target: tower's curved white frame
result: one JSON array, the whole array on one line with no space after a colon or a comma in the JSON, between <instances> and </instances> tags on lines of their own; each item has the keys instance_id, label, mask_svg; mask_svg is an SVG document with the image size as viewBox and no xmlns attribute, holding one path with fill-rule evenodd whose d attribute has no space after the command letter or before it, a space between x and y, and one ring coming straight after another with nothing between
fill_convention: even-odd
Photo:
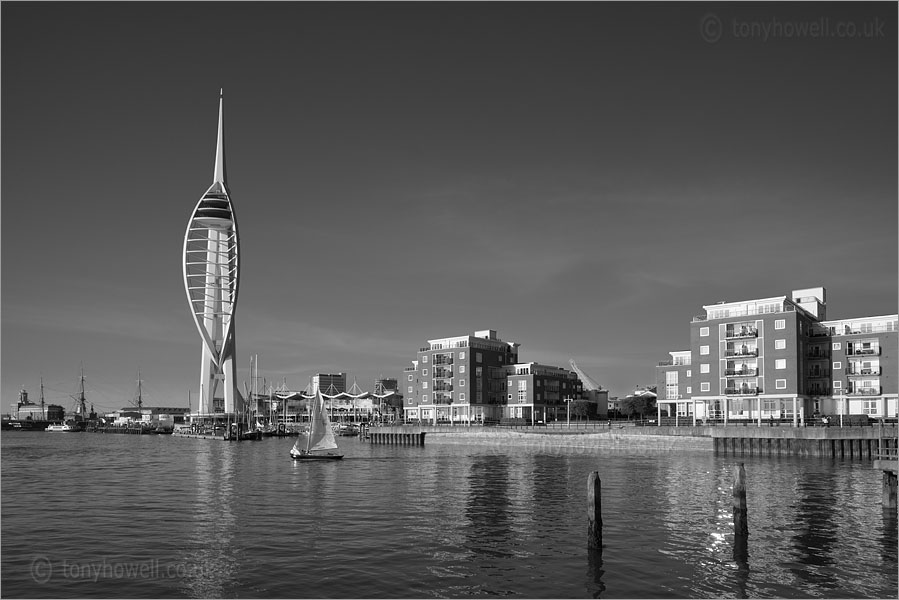
<instances>
[{"instance_id":1,"label":"tower's curved white frame","mask_svg":"<svg viewBox=\"0 0 899 600\"><path fill-rule=\"evenodd\" d=\"M188 223L183 245L183 272L185 289L195 322L203 341L199 409L200 414L216 413L214 398L224 398L224 413L236 413L240 408L241 400L236 383L236 343L234 321L239 285L239 240L236 219L226 181L223 135L223 101L220 95L217 145L213 183L198 202Z\"/></svg>"}]
</instances>

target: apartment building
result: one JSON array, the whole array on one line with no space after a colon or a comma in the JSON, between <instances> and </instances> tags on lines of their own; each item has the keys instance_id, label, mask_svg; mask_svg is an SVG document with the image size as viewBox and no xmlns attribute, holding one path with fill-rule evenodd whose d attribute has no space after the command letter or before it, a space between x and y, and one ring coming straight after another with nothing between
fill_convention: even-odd
<instances>
[{"instance_id":1,"label":"apartment building","mask_svg":"<svg viewBox=\"0 0 899 600\"><path fill-rule=\"evenodd\" d=\"M545 365L533 362L510 365L505 370L505 376L507 391L503 417L509 419L520 419L527 423L544 423L548 420L567 419L569 401L583 398L583 384L576 373L565 368Z\"/></svg>"},{"instance_id":2,"label":"apartment building","mask_svg":"<svg viewBox=\"0 0 899 600\"><path fill-rule=\"evenodd\" d=\"M657 374L659 415L691 420L758 421L769 419L790 420L797 424L814 415L865 414L875 417L895 417L897 413L897 315L826 321L826 289L819 287L793 291L791 295L732 302L721 302L703 307L705 314L694 317L690 325L690 349L670 353L671 359L658 365Z\"/></svg>"},{"instance_id":3,"label":"apartment building","mask_svg":"<svg viewBox=\"0 0 899 600\"><path fill-rule=\"evenodd\" d=\"M519 343L502 341L495 330L482 330L469 335L429 340L427 346L420 348L411 366L405 369L400 385L404 398L404 417L409 420L431 423L471 423L496 422L506 419L519 419L532 423L544 422L565 413L567 399L581 399L583 390L576 373L565 369L532 362L526 363L519 362Z\"/></svg>"}]
</instances>

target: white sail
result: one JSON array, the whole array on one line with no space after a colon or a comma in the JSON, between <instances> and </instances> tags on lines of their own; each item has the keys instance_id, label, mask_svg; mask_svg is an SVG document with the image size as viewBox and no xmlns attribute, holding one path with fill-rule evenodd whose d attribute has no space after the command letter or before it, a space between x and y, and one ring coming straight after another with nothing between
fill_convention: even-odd
<instances>
[{"instance_id":1,"label":"white sail","mask_svg":"<svg viewBox=\"0 0 899 600\"><path fill-rule=\"evenodd\" d=\"M311 452L319 450L332 450L338 448L330 423L327 413L324 408L324 400L319 390L316 390L316 395L314 401L312 419L307 444L307 450Z\"/></svg>"}]
</instances>

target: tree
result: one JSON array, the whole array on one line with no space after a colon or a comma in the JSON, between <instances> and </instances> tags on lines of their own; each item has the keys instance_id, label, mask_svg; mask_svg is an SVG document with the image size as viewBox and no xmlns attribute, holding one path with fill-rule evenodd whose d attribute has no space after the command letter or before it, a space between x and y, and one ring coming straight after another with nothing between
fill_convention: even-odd
<instances>
[{"instance_id":1,"label":"tree","mask_svg":"<svg viewBox=\"0 0 899 600\"><path fill-rule=\"evenodd\" d=\"M590 416L592 403L586 400L580 399L571 401L570 405L571 415L578 417L579 421L581 417L586 417Z\"/></svg>"},{"instance_id":2,"label":"tree","mask_svg":"<svg viewBox=\"0 0 899 600\"><path fill-rule=\"evenodd\" d=\"M639 390L628 396L621 402L621 409L624 414L629 417L632 415L639 414L642 420L647 413L652 413L656 408L656 395L653 387L649 389Z\"/></svg>"}]
</instances>

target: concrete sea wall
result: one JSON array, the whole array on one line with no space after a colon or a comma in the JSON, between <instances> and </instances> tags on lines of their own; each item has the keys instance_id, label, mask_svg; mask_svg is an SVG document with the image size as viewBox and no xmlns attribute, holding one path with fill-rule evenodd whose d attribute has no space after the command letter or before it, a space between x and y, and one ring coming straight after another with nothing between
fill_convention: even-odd
<instances>
[{"instance_id":1,"label":"concrete sea wall","mask_svg":"<svg viewBox=\"0 0 899 600\"><path fill-rule=\"evenodd\" d=\"M897 426L891 425L884 427L754 427L732 426L674 427L612 427L607 429L563 430L439 426L376 428L372 433L379 432L380 436L371 440L375 442L393 437L419 435L422 443L491 446L499 450L508 447L523 447L545 452L572 452L581 453L619 451L631 453L640 452L702 451L738 455L791 455L848 458L859 460L874 459L885 449L895 449L897 442Z\"/></svg>"}]
</instances>

